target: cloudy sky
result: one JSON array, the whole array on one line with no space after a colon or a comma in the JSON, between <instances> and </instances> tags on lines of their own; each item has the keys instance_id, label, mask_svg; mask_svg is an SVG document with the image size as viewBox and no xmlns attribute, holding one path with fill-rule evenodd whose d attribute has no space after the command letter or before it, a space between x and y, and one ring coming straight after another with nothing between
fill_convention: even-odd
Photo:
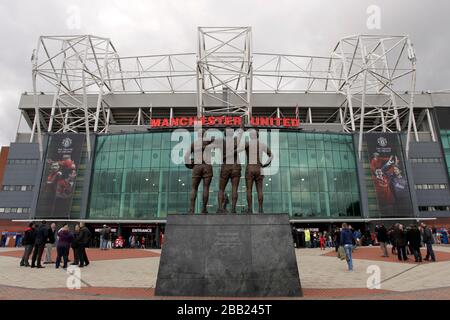
<instances>
[{"instance_id":1,"label":"cloudy sky","mask_svg":"<svg viewBox=\"0 0 450 320\"><path fill-rule=\"evenodd\" d=\"M328 56L338 39L344 36L358 34L408 34L414 44L418 61L417 90L435 90L450 89L450 28L448 20L450 5L448 0L419 1L404 0L386 1L344 0L313 0L309 1L293 0L226 0L127 0L85 0L80 1L32 0L4 1L0 1L0 38L2 42L0 53L0 145L8 144L14 139L19 117L17 108L21 92L31 91L31 68L30 57L40 35L91 34L110 38L121 56L132 55L183 52L196 52L196 26L253 26L253 49L258 52L277 52ZM367 22L369 15L366 8L374 4L380 8L380 29L368 29Z\"/></svg>"}]
</instances>

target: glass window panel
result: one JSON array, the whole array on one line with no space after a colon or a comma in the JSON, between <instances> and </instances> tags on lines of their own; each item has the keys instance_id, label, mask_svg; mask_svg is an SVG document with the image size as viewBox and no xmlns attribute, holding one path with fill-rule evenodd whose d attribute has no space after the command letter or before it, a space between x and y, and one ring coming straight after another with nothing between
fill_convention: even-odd
<instances>
[{"instance_id":1,"label":"glass window panel","mask_svg":"<svg viewBox=\"0 0 450 320\"><path fill-rule=\"evenodd\" d=\"M295 132L289 132L288 134L287 132L288 142L288 148L292 150L292 149L296 149L298 144L297 140L297 136Z\"/></svg>"},{"instance_id":2,"label":"glass window panel","mask_svg":"<svg viewBox=\"0 0 450 320\"><path fill-rule=\"evenodd\" d=\"M149 150L143 150L142 153L142 161L141 166L144 168L150 168L151 166L152 156L152 152Z\"/></svg>"},{"instance_id":3,"label":"glass window panel","mask_svg":"<svg viewBox=\"0 0 450 320\"><path fill-rule=\"evenodd\" d=\"M160 149L161 147L161 142L162 134L160 133L153 133L152 142L152 146L153 150L155 148Z\"/></svg>"},{"instance_id":4,"label":"glass window panel","mask_svg":"<svg viewBox=\"0 0 450 320\"><path fill-rule=\"evenodd\" d=\"M300 168L299 171L299 175L297 179L296 177L296 181L299 185L299 187L298 191L303 191L305 192L310 190L309 181L309 170L304 168Z\"/></svg>"},{"instance_id":5,"label":"glass window panel","mask_svg":"<svg viewBox=\"0 0 450 320\"><path fill-rule=\"evenodd\" d=\"M143 134L135 134L134 143L134 149L137 150L142 150L143 146Z\"/></svg>"},{"instance_id":6,"label":"glass window panel","mask_svg":"<svg viewBox=\"0 0 450 320\"><path fill-rule=\"evenodd\" d=\"M153 150L151 154L152 159L151 162L151 167L153 168L160 167L161 150Z\"/></svg>"},{"instance_id":7,"label":"glass window panel","mask_svg":"<svg viewBox=\"0 0 450 320\"><path fill-rule=\"evenodd\" d=\"M287 132L280 132L279 135L279 141L280 149L288 149L288 143Z\"/></svg>"},{"instance_id":8,"label":"glass window panel","mask_svg":"<svg viewBox=\"0 0 450 320\"><path fill-rule=\"evenodd\" d=\"M300 169L298 168L291 168L287 170L291 171L290 172L290 184L291 188L289 188L293 191L300 191L300 186L301 182L300 175Z\"/></svg>"},{"instance_id":9,"label":"glass window panel","mask_svg":"<svg viewBox=\"0 0 450 320\"><path fill-rule=\"evenodd\" d=\"M127 135L117 135L118 139L117 137L117 150L120 151L125 150L126 148L126 141Z\"/></svg>"},{"instance_id":10,"label":"glass window panel","mask_svg":"<svg viewBox=\"0 0 450 320\"><path fill-rule=\"evenodd\" d=\"M134 151L133 154L133 167L136 168L140 168L142 163L142 160L141 151Z\"/></svg>"},{"instance_id":11,"label":"glass window panel","mask_svg":"<svg viewBox=\"0 0 450 320\"><path fill-rule=\"evenodd\" d=\"M325 156L324 151L318 150L317 153L317 166L320 167L325 167Z\"/></svg>"},{"instance_id":12,"label":"glass window panel","mask_svg":"<svg viewBox=\"0 0 450 320\"><path fill-rule=\"evenodd\" d=\"M298 144L298 148L301 149L306 149L306 135L303 133L298 133L297 136Z\"/></svg>"},{"instance_id":13,"label":"glass window panel","mask_svg":"<svg viewBox=\"0 0 450 320\"><path fill-rule=\"evenodd\" d=\"M308 133L307 135L306 133L306 145L308 150L314 150L316 145L315 143L314 134L312 134Z\"/></svg>"},{"instance_id":14,"label":"glass window panel","mask_svg":"<svg viewBox=\"0 0 450 320\"><path fill-rule=\"evenodd\" d=\"M333 166L333 151L326 151L324 152L325 166L328 168L332 168Z\"/></svg>"},{"instance_id":15,"label":"glass window panel","mask_svg":"<svg viewBox=\"0 0 450 320\"><path fill-rule=\"evenodd\" d=\"M118 146L118 135L112 135L107 137L110 142L109 151L112 152L114 152L118 150L117 148Z\"/></svg>"},{"instance_id":16,"label":"glass window panel","mask_svg":"<svg viewBox=\"0 0 450 320\"><path fill-rule=\"evenodd\" d=\"M134 145L134 136L136 135L132 134L129 134L125 136L127 137L126 140L126 150L132 150Z\"/></svg>"},{"instance_id":17,"label":"glass window panel","mask_svg":"<svg viewBox=\"0 0 450 320\"><path fill-rule=\"evenodd\" d=\"M317 154L315 150L316 149L310 149L312 150L307 150L308 156L308 167L317 167Z\"/></svg>"},{"instance_id":18,"label":"glass window panel","mask_svg":"<svg viewBox=\"0 0 450 320\"><path fill-rule=\"evenodd\" d=\"M340 152L335 151L334 153L333 151L333 159L334 167L337 168L341 168L341 165Z\"/></svg>"},{"instance_id":19,"label":"glass window panel","mask_svg":"<svg viewBox=\"0 0 450 320\"><path fill-rule=\"evenodd\" d=\"M294 217L295 215L299 216L303 216L304 212L302 211L301 202L301 193L299 192L292 192L292 210Z\"/></svg>"},{"instance_id":20,"label":"glass window panel","mask_svg":"<svg viewBox=\"0 0 450 320\"><path fill-rule=\"evenodd\" d=\"M342 168L347 168L349 167L348 154L347 152L342 152L341 150L340 154L341 158L341 164Z\"/></svg>"},{"instance_id":21,"label":"glass window panel","mask_svg":"<svg viewBox=\"0 0 450 320\"><path fill-rule=\"evenodd\" d=\"M299 155L299 166L302 167L308 167L308 155L306 150L300 150L298 151Z\"/></svg>"},{"instance_id":22,"label":"glass window panel","mask_svg":"<svg viewBox=\"0 0 450 320\"><path fill-rule=\"evenodd\" d=\"M311 217L312 215L312 210L311 206L310 193L308 192L302 192L300 193L301 199L301 211L305 213L303 214L307 217Z\"/></svg>"},{"instance_id":23,"label":"glass window panel","mask_svg":"<svg viewBox=\"0 0 450 320\"><path fill-rule=\"evenodd\" d=\"M268 176L265 178L268 180L272 187L272 191L276 192L280 192L282 191L281 184L281 175L279 171L278 173L274 175ZM241 183L245 183L245 179L241 179Z\"/></svg>"},{"instance_id":24,"label":"glass window panel","mask_svg":"<svg viewBox=\"0 0 450 320\"><path fill-rule=\"evenodd\" d=\"M125 153L124 151L120 151L115 154L117 154L116 167L117 168L124 168L125 158Z\"/></svg>"},{"instance_id":25,"label":"glass window panel","mask_svg":"<svg viewBox=\"0 0 450 320\"><path fill-rule=\"evenodd\" d=\"M289 150L289 163L291 167L297 167L299 166L298 151L296 150Z\"/></svg>"},{"instance_id":26,"label":"glass window panel","mask_svg":"<svg viewBox=\"0 0 450 320\"><path fill-rule=\"evenodd\" d=\"M315 169L311 170L310 169L309 176L309 191L311 191L315 192L319 191L318 178L317 170Z\"/></svg>"},{"instance_id":27,"label":"glass window panel","mask_svg":"<svg viewBox=\"0 0 450 320\"><path fill-rule=\"evenodd\" d=\"M320 195L320 200L321 216L325 217L330 216L330 209L328 193L321 192Z\"/></svg>"},{"instance_id":28,"label":"glass window panel","mask_svg":"<svg viewBox=\"0 0 450 320\"><path fill-rule=\"evenodd\" d=\"M311 209L311 215L316 217L321 216L320 196L319 194L320 193L310 193Z\"/></svg>"},{"instance_id":29,"label":"glass window panel","mask_svg":"<svg viewBox=\"0 0 450 320\"><path fill-rule=\"evenodd\" d=\"M319 190L322 191L328 191L328 184L327 177L325 169L321 169L323 168L319 169L318 170L318 180Z\"/></svg>"},{"instance_id":30,"label":"glass window panel","mask_svg":"<svg viewBox=\"0 0 450 320\"><path fill-rule=\"evenodd\" d=\"M110 152L109 155L109 159L107 167L110 168L114 169L116 165L117 156L117 152Z\"/></svg>"},{"instance_id":31,"label":"glass window panel","mask_svg":"<svg viewBox=\"0 0 450 320\"><path fill-rule=\"evenodd\" d=\"M288 150L284 149L281 149L279 155L280 153L280 165L283 167L289 167L289 154Z\"/></svg>"}]
</instances>

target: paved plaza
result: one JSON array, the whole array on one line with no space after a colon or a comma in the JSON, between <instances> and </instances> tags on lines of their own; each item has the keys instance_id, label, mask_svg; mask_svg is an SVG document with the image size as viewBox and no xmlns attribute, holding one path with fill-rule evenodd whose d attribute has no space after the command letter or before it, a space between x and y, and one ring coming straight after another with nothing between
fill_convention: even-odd
<instances>
[{"instance_id":1,"label":"paved plaza","mask_svg":"<svg viewBox=\"0 0 450 320\"><path fill-rule=\"evenodd\" d=\"M346 262L336 258L334 248L323 251L319 249L296 249L297 259L305 299L450 299L450 246L434 246L438 262L415 263L411 256L409 262L399 262L393 254L388 258L382 258L379 247L358 247L354 253L354 272L348 272ZM170 299L165 297L155 297L154 294L161 250L131 249L116 249L105 251L94 249L87 249L91 264L81 270L81 289L67 289L67 283L69 276L65 269L55 269L53 265L45 265L46 269L32 269L18 266L23 249L11 248L1 248L0 253L0 299ZM375 267L380 273L379 289L367 289L367 281Z\"/></svg>"}]
</instances>

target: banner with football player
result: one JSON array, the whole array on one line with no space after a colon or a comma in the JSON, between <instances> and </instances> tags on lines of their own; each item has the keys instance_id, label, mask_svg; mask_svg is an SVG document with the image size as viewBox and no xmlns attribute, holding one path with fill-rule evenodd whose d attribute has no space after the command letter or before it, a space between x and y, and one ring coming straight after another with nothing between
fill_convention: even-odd
<instances>
[{"instance_id":1,"label":"banner with football player","mask_svg":"<svg viewBox=\"0 0 450 320\"><path fill-rule=\"evenodd\" d=\"M381 133L368 133L364 135L367 146L370 168L371 181L375 190L380 213L382 217L397 216L403 216L405 217L413 215L413 209L411 203L410 192L405 167L404 159L400 142L397 134Z\"/></svg>"},{"instance_id":2,"label":"banner with football player","mask_svg":"<svg viewBox=\"0 0 450 320\"><path fill-rule=\"evenodd\" d=\"M84 134L69 133L67 134L57 134L50 136L50 139L45 160L45 164L41 184L36 212L36 217L49 218L68 218L75 188L78 167L80 163L83 143L85 138Z\"/></svg>"}]
</instances>

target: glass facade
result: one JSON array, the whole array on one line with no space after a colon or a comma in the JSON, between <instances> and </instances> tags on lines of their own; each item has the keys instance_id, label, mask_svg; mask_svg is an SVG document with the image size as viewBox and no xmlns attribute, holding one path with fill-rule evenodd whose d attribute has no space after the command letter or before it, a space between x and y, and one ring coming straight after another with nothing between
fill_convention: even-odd
<instances>
[{"instance_id":1,"label":"glass facade","mask_svg":"<svg viewBox=\"0 0 450 320\"><path fill-rule=\"evenodd\" d=\"M450 178L450 130L440 130L440 134L446 162L449 175Z\"/></svg>"},{"instance_id":2,"label":"glass facade","mask_svg":"<svg viewBox=\"0 0 450 320\"><path fill-rule=\"evenodd\" d=\"M148 132L97 136L96 151L92 176L88 216L92 219L153 219L164 218L169 213L187 213L189 196L191 188L191 171L182 164L176 164L171 161L171 150L179 141L171 141L171 132ZM279 149L274 149L269 140L273 152L279 155L279 173L264 178L264 212L269 213L287 213L294 218L324 218L354 216L360 216L359 193L353 141L352 135L327 133L311 133L299 131L281 131L279 135ZM214 165L214 176L211 185L208 212L216 213L220 165ZM245 182L244 178L245 166L243 164L241 180L239 187L238 213L244 212L246 208ZM202 186L200 186L196 206L196 212L200 211ZM229 182L226 193L231 200L231 186ZM257 208L257 196L253 194L254 208Z\"/></svg>"}]
</instances>

